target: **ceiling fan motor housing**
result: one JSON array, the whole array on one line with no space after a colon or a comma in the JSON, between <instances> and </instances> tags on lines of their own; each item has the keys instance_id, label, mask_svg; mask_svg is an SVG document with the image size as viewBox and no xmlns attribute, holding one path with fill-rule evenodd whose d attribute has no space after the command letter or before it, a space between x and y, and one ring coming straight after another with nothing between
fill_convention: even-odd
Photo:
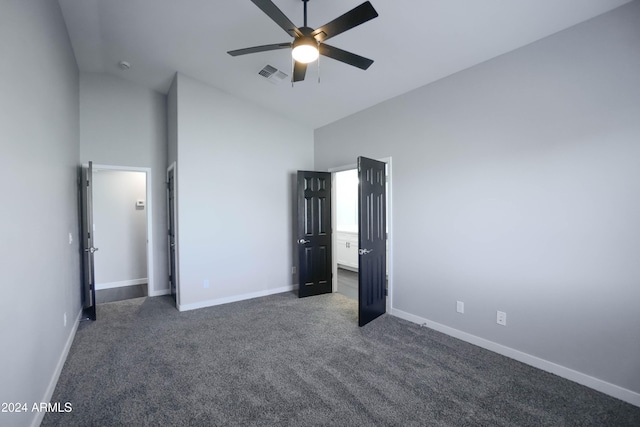
<instances>
[{"instance_id":1,"label":"ceiling fan motor housing","mask_svg":"<svg viewBox=\"0 0 640 427\"><path fill-rule=\"evenodd\" d=\"M279 43L229 51L228 55L235 56L288 48L293 48L292 53L295 62L292 82L304 80L307 64L316 60L319 54L361 69L366 70L374 61L326 44L326 40L353 28L378 16L378 14L369 1L365 2L315 30L307 26L307 0L302 0L304 4L304 26L297 28L271 0L250 0L295 40L291 43Z\"/></svg>"}]
</instances>

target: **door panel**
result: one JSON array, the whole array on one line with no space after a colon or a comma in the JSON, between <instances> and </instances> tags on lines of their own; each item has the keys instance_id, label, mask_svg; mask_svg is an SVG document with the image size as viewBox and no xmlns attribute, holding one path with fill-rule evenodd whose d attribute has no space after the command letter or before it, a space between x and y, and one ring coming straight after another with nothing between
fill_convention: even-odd
<instances>
[{"instance_id":1,"label":"door panel","mask_svg":"<svg viewBox=\"0 0 640 427\"><path fill-rule=\"evenodd\" d=\"M168 236L169 258L169 274L170 292L174 302L177 302L177 290L176 283L177 277L176 273L175 228L175 192L174 185L175 187L174 169L170 169L168 173L167 198L168 206L167 205L168 217Z\"/></svg>"},{"instance_id":2,"label":"door panel","mask_svg":"<svg viewBox=\"0 0 640 427\"><path fill-rule=\"evenodd\" d=\"M331 174L323 172L298 171L297 177L298 231L297 235L298 257L299 297L304 297L332 292L331 223Z\"/></svg>"},{"instance_id":3,"label":"door panel","mask_svg":"<svg viewBox=\"0 0 640 427\"><path fill-rule=\"evenodd\" d=\"M96 320L94 253L98 249L94 245L93 218L92 177L92 162L89 162L87 167L81 167L80 193L82 210L81 219L81 237L83 256L83 307L84 315L92 320Z\"/></svg>"},{"instance_id":4,"label":"door panel","mask_svg":"<svg viewBox=\"0 0 640 427\"><path fill-rule=\"evenodd\" d=\"M359 214L359 327L364 325L386 312L386 163L362 157L358 157L359 190L358 202Z\"/></svg>"}]
</instances>

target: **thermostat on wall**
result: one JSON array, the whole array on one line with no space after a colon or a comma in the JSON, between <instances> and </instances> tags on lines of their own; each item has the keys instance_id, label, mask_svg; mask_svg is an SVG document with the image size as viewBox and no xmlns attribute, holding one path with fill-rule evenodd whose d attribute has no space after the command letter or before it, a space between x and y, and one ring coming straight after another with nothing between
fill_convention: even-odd
<instances>
[{"instance_id":1,"label":"thermostat on wall","mask_svg":"<svg viewBox=\"0 0 640 427\"><path fill-rule=\"evenodd\" d=\"M137 200L136 205L136 207L144 208L145 206L145 201L143 200Z\"/></svg>"}]
</instances>

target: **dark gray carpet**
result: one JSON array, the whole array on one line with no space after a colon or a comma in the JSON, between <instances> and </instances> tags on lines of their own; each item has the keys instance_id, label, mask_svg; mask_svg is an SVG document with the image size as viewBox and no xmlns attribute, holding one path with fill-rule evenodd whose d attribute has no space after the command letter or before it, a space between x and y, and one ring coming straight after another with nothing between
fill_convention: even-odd
<instances>
[{"instance_id":1,"label":"dark gray carpet","mask_svg":"<svg viewBox=\"0 0 640 427\"><path fill-rule=\"evenodd\" d=\"M72 413L46 413L43 426L245 426L250 425L281 426L329 425L351 426L640 426L640 409L587 388L417 325L386 315L362 328L357 328L356 302L337 294L298 299L292 292L183 313L174 310L169 297L141 298L98 306L98 322L81 324L51 402L72 402Z\"/></svg>"}]
</instances>

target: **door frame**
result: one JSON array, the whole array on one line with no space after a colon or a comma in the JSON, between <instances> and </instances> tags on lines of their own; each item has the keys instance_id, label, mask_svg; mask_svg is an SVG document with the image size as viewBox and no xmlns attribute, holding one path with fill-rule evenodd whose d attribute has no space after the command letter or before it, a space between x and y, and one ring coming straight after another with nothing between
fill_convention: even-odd
<instances>
[{"instance_id":1,"label":"door frame","mask_svg":"<svg viewBox=\"0 0 640 427\"><path fill-rule=\"evenodd\" d=\"M147 296L154 296L164 294L157 292L155 287L154 266L153 261L154 257L153 234L153 219L152 210L153 206L152 199L153 186L152 179L152 172L151 168L143 167L134 167L97 164L93 163L93 172L100 170L112 171L142 172L146 174L146 206L147 228L147 277L148 281L147 288ZM83 164L84 167L89 164Z\"/></svg>"},{"instance_id":2,"label":"door frame","mask_svg":"<svg viewBox=\"0 0 640 427\"><path fill-rule=\"evenodd\" d=\"M179 255L179 248L178 213L178 205L177 201L178 197L178 185L177 162L173 161L167 169L166 176L166 180L165 189L169 181L169 174L173 173L173 210L174 214L173 218L174 240L174 261L175 271L173 273L176 290L176 308L180 308L180 294ZM168 209L168 190L165 191L166 197L167 209ZM167 253L169 258L171 255L170 248L167 248ZM169 294L171 294L171 285L169 282ZM167 210L167 221L169 217L168 210ZM167 260L170 264L171 260L167 257ZM167 234L168 232L168 221L167 223Z\"/></svg>"},{"instance_id":3,"label":"door frame","mask_svg":"<svg viewBox=\"0 0 640 427\"><path fill-rule=\"evenodd\" d=\"M391 312L393 305L393 279L394 275L393 262L393 224L392 169L392 157L374 158L374 159L383 162L387 164L387 198L386 202L387 206L387 224L388 232L387 236L388 254L387 258L388 292L386 304L387 313ZM331 211L333 227L337 227L337 192L335 187L336 183L335 174L338 172L357 169L357 163L350 164L326 169L332 173L332 206ZM332 288L332 292L337 292L338 285L337 278L337 256L332 257L332 271L333 275ZM334 229L332 235L332 250L335 255L337 253L337 230Z\"/></svg>"}]
</instances>

